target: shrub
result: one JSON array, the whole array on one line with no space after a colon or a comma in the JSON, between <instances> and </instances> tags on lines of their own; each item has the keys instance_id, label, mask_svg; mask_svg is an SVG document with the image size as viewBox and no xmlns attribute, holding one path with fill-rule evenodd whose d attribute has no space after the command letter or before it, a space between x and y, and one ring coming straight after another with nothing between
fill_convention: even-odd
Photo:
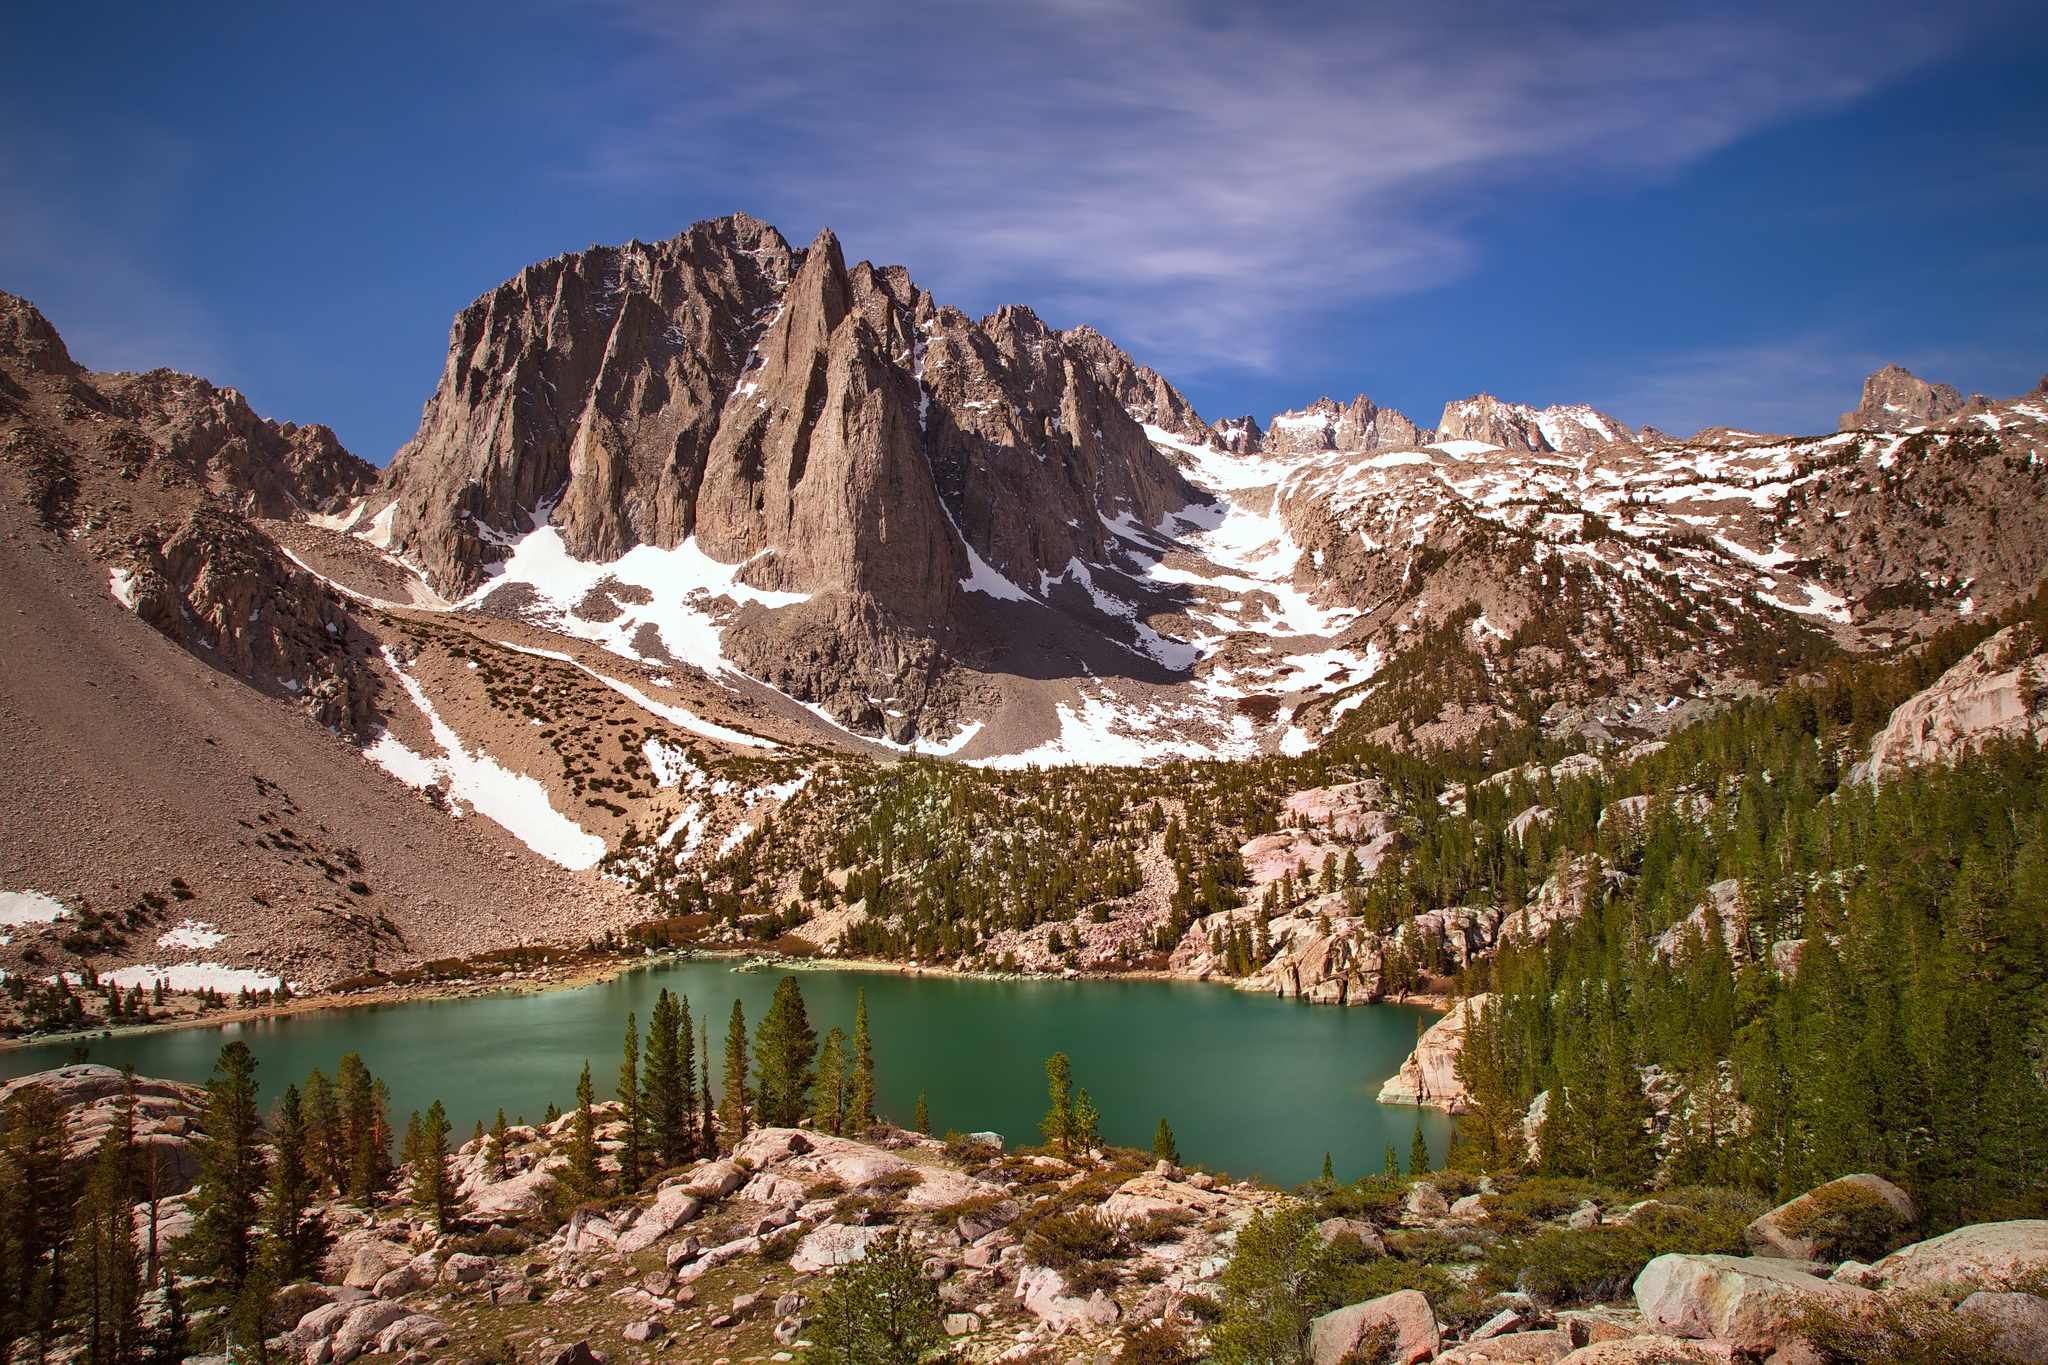
<instances>
[{"instance_id":1,"label":"shrub","mask_svg":"<svg viewBox=\"0 0 2048 1365\"><path fill-rule=\"evenodd\" d=\"M840 1365L918 1365L946 1342L940 1326L944 1309L935 1284L923 1275L922 1259L901 1233L891 1232L873 1242L864 1257L827 1282L818 1300L818 1319L810 1331L821 1359Z\"/></svg>"},{"instance_id":2,"label":"shrub","mask_svg":"<svg viewBox=\"0 0 2048 1365\"><path fill-rule=\"evenodd\" d=\"M453 1252L492 1256L505 1256L519 1254L533 1246L533 1238L508 1228L494 1226L478 1234L453 1238L448 1243L449 1250Z\"/></svg>"},{"instance_id":3,"label":"shrub","mask_svg":"<svg viewBox=\"0 0 2048 1365\"><path fill-rule=\"evenodd\" d=\"M1141 1216L1128 1220L1123 1226L1123 1236L1131 1242L1143 1244L1158 1243L1177 1238L1181 1230L1199 1221L1191 1210L1178 1207L1149 1210Z\"/></svg>"},{"instance_id":4,"label":"shrub","mask_svg":"<svg viewBox=\"0 0 2048 1365\"><path fill-rule=\"evenodd\" d=\"M1389 1252L1406 1260L1422 1264L1436 1264L1459 1259L1458 1253L1465 1239L1458 1235L1437 1229L1399 1229L1386 1233L1384 1240Z\"/></svg>"},{"instance_id":5,"label":"shrub","mask_svg":"<svg viewBox=\"0 0 2048 1365\"><path fill-rule=\"evenodd\" d=\"M1035 1265L1068 1271L1085 1264L1125 1254L1115 1228L1086 1210L1058 1213L1038 1220L1024 1241L1024 1259Z\"/></svg>"},{"instance_id":6,"label":"shrub","mask_svg":"<svg viewBox=\"0 0 2048 1365\"><path fill-rule=\"evenodd\" d=\"M1335 1304L1351 1304L1409 1289L1422 1292L1440 1317L1449 1316L1454 1302L1466 1293L1464 1286L1448 1272L1436 1266L1423 1265L1387 1257L1362 1265L1343 1266L1336 1274Z\"/></svg>"},{"instance_id":7,"label":"shrub","mask_svg":"<svg viewBox=\"0 0 2048 1365\"><path fill-rule=\"evenodd\" d=\"M1810 1302L1793 1320L1793 1326L1820 1365L2016 1365L2015 1358L1997 1349L1995 1329L1963 1314L1938 1298L1909 1295L1886 1295L1852 1309L1837 1308L1821 1301Z\"/></svg>"},{"instance_id":8,"label":"shrub","mask_svg":"<svg viewBox=\"0 0 2048 1365\"><path fill-rule=\"evenodd\" d=\"M1185 1332L1171 1324L1158 1323L1141 1326L1125 1332L1116 1357L1117 1365L1189 1365L1198 1358L1198 1354Z\"/></svg>"},{"instance_id":9,"label":"shrub","mask_svg":"<svg viewBox=\"0 0 2048 1365\"><path fill-rule=\"evenodd\" d=\"M1816 1259L1874 1261L1895 1247L1902 1222L1893 1206L1876 1192L1858 1184L1830 1185L1814 1190L1796 1203L1778 1220L1782 1228L1793 1236L1812 1240Z\"/></svg>"},{"instance_id":10,"label":"shrub","mask_svg":"<svg viewBox=\"0 0 2048 1365\"><path fill-rule=\"evenodd\" d=\"M1495 1244L1482 1265L1477 1283L1486 1292L1522 1291L1549 1305L1597 1302L1623 1297L1645 1264L1658 1255L1676 1252L1692 1254L1746 1254L1742 1231L1759 1207L1755 1199L1726 1190L1679 1191L1632 1215L1628 1223L1605 1224L1582 1230L1550 1228Z\"/></svg>"}]
</instances>

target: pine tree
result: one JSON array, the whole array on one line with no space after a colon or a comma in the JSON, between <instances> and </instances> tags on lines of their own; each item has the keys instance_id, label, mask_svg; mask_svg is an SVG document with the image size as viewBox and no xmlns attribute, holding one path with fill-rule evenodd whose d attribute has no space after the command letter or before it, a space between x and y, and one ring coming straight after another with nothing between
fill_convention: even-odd
<instances>
[{"instance_id":1,"label":"pine tree","mask_svg":"<svg viewBox=\"0 0 2048 1365\"><path fill-rule=\"evenodd\" d=\"M931 1126L925 1093L920 1090L916 1107L914 1120L916 1131L922 1134L929 1135L931 1131Z\"/></svg>"},{"instance_id":2,"label":"pine tree","mask_svg":"<svg viewBox=\"0 0 2048 1365\"><path fill-rule=\"evenodd\" d=\"M64 1109L53 1091L37 1083L18 1088L0 1115L0 1225L0 1323L0 1347L31 1336L39 1342L38 1354L46 1353L58 1316L58 1256L63 1230L70 1224L75 1182L66 1161L67 1143Z\"/></svg>"},{"instance_id":3,"label":"pine tree","mask_svg":"<svg viewBox=\"0 0 2048 1365\"><path fill-rule=\"evenodd\" d=\"M1427 1175L1431 1169L1431 1160L1430 1151L1418 1116L1415 1126L1408 1159L1407 1174L1411 1176Z\"/></svg>"},{"instance_id":4,"label":"pine tree","mask_svg":"<svg viewBox=\"0 0 2048 1365\"><path fill-rule=\"evenodd\" d=\"M349 1053L340 1060L336 1085L339 1122L345 1164L338 1185L352 1202L367 1208L373 1194L385 1184L390 1174L389 1147L388 1092L381 1081L375 1079L358 1054Z\"/></svg>"},{"instance_id":5,"label":"pine tree","mask_svg":"<svg viewBox=\"0 0 2048 1365\"><path fill-rule=\"evenodd\" d=\"M708 1042L708 1018L698 1020L698 1051L701 1086L697 1110L701 1127L697 1148L698 1154L707 1158L718 1153L718 1118L711 1085L712 1070Z\"/></svg>"},{"instance_id":6,"label":"pine tree","mask_svg":"<svg viewBox=\"0 0 2048 1365\"><path fill-rule=\"evenodd\" d=\"M447 1140L451 1127L441 1101L435 1099L421 1122L416 1153L414 1158L413 1199L414 1208L433 1222L437 1230L445 1230L452 1212L453 1190L447 1167L448 1151Z\"/></svg>"},{"instance_id":7,"label":"pine tree","mask_svg":"<svg viewBox=\"0 0 2048 1365\"><path fill-rule=\"evenodd\" d=\"M622 1195L638 1192L642 1175L641 1163L646 1137L640 1078L640 1043L635 1014L629 1013L623 1048L617 1093L623 1109L624 1134L619 1156L619 1187Z\"/></svg>"},{"instance_id":8,"label":"pine tree","mask_svg":"<svg viewBox=\"0 0 2048 1365\"><path fill-rule=\"evenodd\" d=\"M288 1084L274 1124L274 1158L264 1212L264 1228L275 1249L277 1278L284 1284L299 1280L314 1272L327 1243L325 1224L311 1209L320 1183L306 1123L306 1105L297 1087Z\"/></svg>"},{"instance_id":9,"label":"pine tree","mask_svg":"<svg viewBox=\"0 0 2048 1365\"><path fill-rule=\"evenodd\" d=\"M76 1212L65 1267L66 1307L86 1346L86 1358L90 1365L128 1365L138 1340L141 1289L129 1199L133 1091L131 1079L121 1125L106 1134L97 1151Z\"/></svg>"},{"instance_id":10,"label":"pine tree","mask_svg":"<svg viewBox=\"0 0 2048 1365\"><path fill-rule=\"evenodd\" d=\"M594 1097L588 1061L583 1066L576 1088L577 1104L566 1148L568 1162L566 1186L576 1202L593 1198L599 1191L598 1152L592 1106Z\"/></svg>"},{"instance_id":11,"label":"pine tree","mask_svg":"<svg viewBox=\"0 0 2048 1365\"><path fill-rule=\"evenodd\" d=\"M763 1127L793 1127L804 1117L816 1078L812 1066L817 1047L817 1037L809 1022L796 977L786 975L778 984L770 1006L755 1033L754 1050L758 1119Z\"/></svg>"},{"instance_id":12,"label":"pine tree","mask_svg":"<svg viewBox=\"0 0 2048 1365\"><path fill-rule=\"evenodd\" d=\"M825 1282L819 1294L818 1319L811 1332L822 1365L915 1365L932 1357L947 1341L940 1327L945 1309L936 1284L923 1273L924 1256L900 1230L890 1230L874 1241L865 1256Z\"/></svg>"},{"instance_id":13,"label":"pine tree","mask_svg":"<svg viewBox=\"0 0 2048 1365\"><path fill-rule=\"evenodd\" d=\"M693 1041L684 1034L680 1008L676 997L663 987L650 1016L643 1087L643 1103L654 1164L664 1170L684 1163L696 1138L689 1125L690 1098L685 1092L684 1067Z\"/></svg>"},{"instance_id":14,"label":"pine tree","mask_svg":"<svg viewBox=\"0 0 2048 1365\"><path fill-rule=\"evenodd\" d=\"M700 1129L706 1126L704 1113L700 1112L699 1073L692 1042L694 1028L688 997L679 997L677 1032L680 1079L678 1087L682 1101L682 1112L678 1135L679 1146L677 1164L699 1157L715 1155L715 1147L701 1142ZM704 1088L708 1090L710 1077L703 1075Z\"/></svg>"},{"instance_id":15,"label":"pine tree","mask_svg":"<svg viewBox=\"0 0 2048 1365\"><path fill-rule=\"evenodd\" d=\"M488 1136L488 1161L490 1166L501 1179L508 1173L506 1124L504 1110L499 1106Z\"/></svg>"},{"instance_id":16,"label":"pine tree","mask_svg":"<svg viewBox=\"0 0 2048 1365\"><path fill-rule=\"evenodd\" d=\"M1152 1152L1155 1158L1175 1166L1180 1165L1180 1158L1174 1136L1166 1118L1161 1116L1152 1144Z\"/></svg>"},{"instance_id":17,"label":"pine tree","mask_svg":"<svg viewBox=\"0 0 2048 1365\"><path fill-rule=\"evenodd\" d=\"M842 1132L846 1115L845 1033L835 1026L826 1036L819 1055L815 1099L809 1116L814 1129L836 1135Z\"/></svg>"},{"instance_id":18,"label":"pine tree","mask_svg":"<svg viewBox=\"0 0 2048 1365\"><path fill-rule=\"evenodd\" d=\"M1320 1179L1327 1184L1335 1184L1332 1158L1331 1153L1326 1150Z\"/></svg>"},{"instance_id":19,"label":"pine tree","mask_svg":"<svg viewBox=\"0 0 2048 1365\"><path fill-rule=\"evenodd\" d=\"M1101 1139L1099 1129L1100 1113L1090 1097L1086 1088L1082 1087L1077 1092L1072 1111L1070 1139L1075 1150L1085 1153L1098 1145Z\"/></svg>"},{"instance_id":20,"label":"pine tree","mask_svg":"<svg viewBox=\"0 0 2048 1365\"><path fill-rule=\"evenodd\" d=\"M1074 1118L1072 1094L1071 1064L1065 1053L1055 1053L1045 1062L1050 1106L1039 1127L1048 1147L1057 1149L1062 1158L1071 1158L1074 1145Z\"/></svg>"},{"instance_id":21,"label":"pine tree","mask_svg":"<svg viewBox=\"0 0 2048 1365\"><path fill-rule=\"evenodd\" d=\"M721 1150L730 1152L748 1133L751 1096L748 1080L747 1047L748 1035L741 1003L735 1000L729 1022L725 1052L724 1091L719 1112L719 1134Z\"/></svg>"},{"instance_id":22,"label":"pine tree","mask_svg":"<svg viewBox=\"0 0 2048 1365\"><path fill-rule=\"evenodd\" d=\"M1258 1210L1240 1232L1235 1252L1222 1273L1224 1319L1213 1335L1213 1359L1221 1365L1303 1365L1309 1323L1334 1296L1341 1264L1338 1253L1319 1237L1313 1206L1289 1202L1268 1213Z\"/></svg>"},{"instance_id":23,"label":"pine tree","mask_svg":"<svg viewBox=\"0 0 2048 1365\"><path fill-rule=\"evenodd\" d=\"M247 1044L236 1039L223 1046L211 1079L198 1148L200 1177L187 1203L194 1219L191 1232L177 1245L181 1271L207 1285L201 1301L225 1307L234 1304L254 1266L254 1243L250 1232L259 1215L259 1196L265 1185L266 1165L260 1144L263 1128L257 1102L256 1061Z\"/></svg>"},{"instance_id":24,"label":"pine tree","mask_svg":"<svg viewBox=\"0 0 2048 1365\"><path fill-rule=\"evenodd\" d=\"M317 1177L316 1186L319 1190L346 1189L349 1165L334 1086L319 1069L310 1072L301 1100L308 1164Z\"/></svg>"},{"instance_id":25,"label":"pine tree","mask_svg":"<svg viewBox=\"0 0 2048 1365\"><path fill-rule=\"evenodd\" d=\"M851 1074L847 1089L845 1126L847 1131L858 1134L876 1124L874 1055L869 1029L866 996L863 988L857 991L857 1008L852 1044Z\"/></svg>"},{"instance_id":26,"label":"pine tree","mask_svg":"<svg viewBox=\"0 0 2048 1365\"><path fill-rule=\"evenodd\" d=\"M1383 1159L1383 1174L1387 1177L1392 1178L1400 1176L1400 1165L1394 1143L1390 1140L1386 1146Z\"/></svg>"}]
</instances>

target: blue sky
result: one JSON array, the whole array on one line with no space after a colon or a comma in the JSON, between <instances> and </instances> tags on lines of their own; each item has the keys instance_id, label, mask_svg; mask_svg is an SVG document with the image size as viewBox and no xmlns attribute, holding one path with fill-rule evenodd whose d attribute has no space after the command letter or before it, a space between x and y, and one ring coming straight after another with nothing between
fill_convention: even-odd
<instances>
[{"instance_id":1,"label":"blue sky","mask_svg":"<svg viewBox=\"0 0 2048 1365\"><path fill-rule=\"evenodd\" d=\"M746 209L803 243L829 223L853 258L902 263L941 299L976 313L1022 301L1060 327L1089 321L1176 381L1212 418L1362 392L1430 423L1446 401L1484 390L1521 402L1589 401L1637 424L1826 430L1881 363L2001 396L2030 389L2048 362L2048 34L2022 3L1584 3L1288 4L794 0L313 6L32 5L0 0L0 288L34 299L94 368L177 366L241 388L265 416L330 423L354 450L381 464L411 433L439 375L452 314L528 262L593 243L666 237L693 220Z\"/></svg>"}]
</instances>

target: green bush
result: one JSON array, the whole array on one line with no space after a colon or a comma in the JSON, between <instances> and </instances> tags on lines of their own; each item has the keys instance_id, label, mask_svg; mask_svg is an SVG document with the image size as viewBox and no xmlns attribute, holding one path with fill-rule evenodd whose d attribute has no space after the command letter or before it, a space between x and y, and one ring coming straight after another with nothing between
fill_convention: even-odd
<instances>
[{"instance_id":1,"label":"green bush","mask_svg":"<svg viewBox=\"0 0 2048 1365\"><path fill-rule=\"evenodd\" d=\"M1903 1222L1891 1204L1875 1191L1856 1183L1820 1187L1792 1204L1778 1220L1782 1230L1795 1237L1812 1240L1815 1258L1837 1262L1845 1260L1875 1261L1897 1245Z\"/></svg>"},{"instance_id":2,"label":"green bush","mask_svg":"<svg viewBox=\"0 0 2048 1365\"><path fill-rule=\"evenodd\" d=\"M1628 1222L1607 1224L1581 1230L1551 1228L1496 1243L1482 1264L1477 1283L1483 1293L1519 1290L1553 1307L1623 1298L1647 1261L1665 1253L1746 1254L1741 1231L1758 1209L1755 1199L1725 1190L1682 1190L1632 1214Z\"/></svg>"},{"instance_id":3,"label":"green bush","mask_svg":"<svg viewBox=\"0 0 2048 1365\"><path fill-rule=\"evenodd\" d=\"M1407 1289L1418 1290L1424 1294L1440 1317L1446 1316L1456 1300L1467 1291L1455 1277L1438 1267L1387 1257L1364 1265L1352 1264L1341 1267L1335 1275L1332 1307L1356 1303Z\"/></svg>"},{"instance_id":4,"label":"green bush","mask_svg":"<svg viewBox=\"0 0 2048 1365\"><path fill-rule=\"evenodd\" d=\"M1806 1306L1792 1324L1820 1365L2018 1365L2018 1359L1996 1348L1996 1330L1963 1314L1938 1298L1887 1294L1849 1312L1818 1300Z\"/></svg>"},{"instance_id":5,"label":"green bush","mask_svg":"<svg viewBox=\"0 0 2048 1365\"><path fill-rule=\"evenodd\" d=\"M1025 1259L1034 1265L1065 1271L1075 1270L1082 1265L1124 1254L1121 1241L1115 1229L1088 1210L1053 1214L1038 1221L1025 1239L1023 1248Z\"/></svg>"}]
</instances>

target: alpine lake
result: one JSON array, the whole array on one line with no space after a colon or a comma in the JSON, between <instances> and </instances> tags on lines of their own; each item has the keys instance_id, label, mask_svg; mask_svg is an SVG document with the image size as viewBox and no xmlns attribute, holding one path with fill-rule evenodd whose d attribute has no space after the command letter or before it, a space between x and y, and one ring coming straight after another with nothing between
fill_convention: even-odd
<instances>
[{"instance_id":1,"label":"alpine lake","mask_svg":"<svg viewBox=\"0 0 2048 1365\"><path fill-rule=\"evenodd\" d=\"M852 1033L858 989L867 993L881 1114L907 1127L923 1092L934 1133L996 1131L1012 1146L1039 1142L1037 1124L1047 1105L1045 1059L1062 1051L1100 1110L1105 1141L1149 1149L1160 1117L1168 1119L1184 1162L1291 1186L1319 1176L1326 1151L1341 1181L1380 1171L1390 1141L1405 1163L1418 1119L1437 1165L1446 1154L1450 1123L1440 1111L1380 1105L1375 1097L1436 1014L1414 1005L1317 1006L1198 983L1139 980L986 979L855 970L796 969L811 1023L821 1038L834 1025ZM628 1012L645 1028L659 989L687 996L694 1021L708 1025L715 1087L733 1001L740 1001L750 1027L760 1019L787 966L701 957L662 960L601 983L535 992L320 1009L253 1022L57 1040L0 1051L0 1079L62 1066L82 1040L96 1063L133 1066L139 1074L204 1083L223 1043L239 1037L254 1050L265 1106L317 1066L331 1077L340 1056L356 1051L389 1088L394 1125L441 1099L461 1142L502 1106L509 1121L538 1119L550 1103L567 1108L586 1059L601 1100L616 1090Z\"/></svg>"}]
</instances>

